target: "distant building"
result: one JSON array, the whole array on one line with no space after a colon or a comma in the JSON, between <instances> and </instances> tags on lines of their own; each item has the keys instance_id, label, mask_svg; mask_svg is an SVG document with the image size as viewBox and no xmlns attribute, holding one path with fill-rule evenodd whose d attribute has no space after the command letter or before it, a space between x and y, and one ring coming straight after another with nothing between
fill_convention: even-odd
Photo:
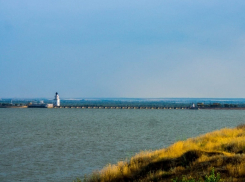
<instances>
[{"instance_id":1,"label":"distant building","mask_svg":"<svg viewBox=\"0 0 245 182\"><path fill-rule=\"evenodd\" d=\"M60 101L59 97L58 92L56 92L54 100L54 106L60 106Z\"/></svg>"},{"instance_id":2,"label":"distant building","mask_svg":"<svg viewBox=\"0 0 245 182\"><path fill-rule=\"evenodd\" d=\"M194 103L188 108L191 109L198 110L200 108L196 107L196 105Z\"/></svg>"},{"instance_id":3,"label":"distant building","mask_svg":"<svg viewBox=\"0 0 245 182\"><path fill-rule=\"evenodd\" d=\"M204 103L197 103L197 107L204 107L205 106Z\"/></svg>"},{"instance_id":4,"label":"distant building","mask_svg":"<svg viewBox=\"0 0 245 182\"><path fill-rule=\"evenodd\" d=\"M46 104L46 108L53 108L53 104Z\"/></svg>"},{"instance_id":5,"label":"distant building","mask_svg":"<svg viewBox=\"0 0 245 182\"><path fill-rule=\"evenodd\" d=\"M53 104L46 104L42 101L39 102L41 103L34 103L34 104L30 102L28 105L28 108L53 108Z\"/></svg>"}]
</instances>

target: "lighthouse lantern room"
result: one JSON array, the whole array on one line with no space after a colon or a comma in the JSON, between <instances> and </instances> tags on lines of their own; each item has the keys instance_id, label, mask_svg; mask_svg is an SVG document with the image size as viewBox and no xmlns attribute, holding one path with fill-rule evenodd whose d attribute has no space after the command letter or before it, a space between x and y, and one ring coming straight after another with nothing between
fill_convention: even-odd
<instances>
[{"instance_id":1,"label":"lighthouse lantern room","mask_svg":"<svg viewBox=\"0 0 245 182\"><path fill-rule=\"evenodd\" d=\"M56 92L54 100L54 106L60 106L60 101L59 97L58 92Z\"/></svg>"}]
</instances>

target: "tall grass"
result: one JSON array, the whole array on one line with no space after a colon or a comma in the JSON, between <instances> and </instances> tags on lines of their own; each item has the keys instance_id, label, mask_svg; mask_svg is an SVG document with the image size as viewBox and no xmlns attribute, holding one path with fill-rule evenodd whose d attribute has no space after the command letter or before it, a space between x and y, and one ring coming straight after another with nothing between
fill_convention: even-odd
<instances>
[{"instance_id":1,"label":"tall grass","mask_svg":"<svg viewBox=\"0 0 245 182\"><path fill-rule=\"evenodd\" d=\"M100 171L92 174L86 179L83 181L94 182L119 181L170 181L176 177L180 178L184 175L191 175L193 179L205 179L205 176L209 174L215 166L216 172L219 172L223 180L241 180L245 181L245 125L241 125L235 128L226 128L203 135L195 138L191 138L184 141L179 141L164 149L153 151L144 151L137 154L127 161L120 161L114 165L109 164Z\"/></svg>"}]
</instances>

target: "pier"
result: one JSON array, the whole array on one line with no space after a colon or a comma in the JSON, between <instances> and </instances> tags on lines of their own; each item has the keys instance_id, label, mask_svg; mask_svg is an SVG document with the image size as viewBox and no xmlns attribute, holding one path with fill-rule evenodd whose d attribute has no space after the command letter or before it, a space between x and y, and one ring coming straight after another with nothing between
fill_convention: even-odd
<instances>
[{"instance_id":1,"label":"pier","mask_svg":"<svg viewBox=\"0 0 245 182\"><path fill-rule=\"evenodd\" d=\"M60 101L59 95L57 91L53 100L46 100L46 102L42 100L16 100L8 99L0 101L0 108L38 108L71 109L128 109L161 110L200 110L204 109L221 110L245 110L245 99L237 99L224 102L217 100L212 101L212 100L205 101L205 98L203 101L196 99L191 99L187 102L184 100L176 100L172 99L168 100L157 100L131 99L127 100L127 99L122 100L118 99L115 100L111 99L104 99L86 100L82 99L78 101L72 101L66 100Z\"/></svg>"},{"instance_id":2,"label":"pier","mask_svg":"<svg viewBox=\"0 0 245 182\"><path fill-rule=\"evenodd\" d=\"M61 108L78 109L141 109L150 110L154 109L163 110L188 110L188 109L192 110L194 108L188 107L150 107L130 106L55 106L52 108L56 109ZM220 107L212 108L214 107L209 107L203 108L205 107L199 108L197 106L196 110L205 110L209 109L216 110L245 110L245 107L229 107L231 108L224 107Z\"/></svg>"},{"instance_id":3,"label":"pier","mask_svg":"<svg viewBox=\"0 0 245 182\"><path fill-rule=\"evenodd\" d=\"M191 109L188 107L154 107L132 106L72 106L66 105L68 106L55 106L52 108L58 109L56 108L61 108L78 109Z\"/></svg>"},{"instance_id":4,"label":"pier","mask_svg":"<svg viewBox=\"0 0 245 182\"><path fill-rule=\"evenodd\" d=\"M245 110L245 107L240 107L236 106L230 107L221 106L221 105L215 107L211 106L201 107L198 106L194 108L190 106L189 107L183 106L176 107L172 106L132 106L134 105L130 106L104 106L98 105L100 106L94 105L64 105L49 107L34 107L30 105L23 105L25 104L20 105L2 104L0 104L0 108L42 108L65 109L123 109L121 110L129 109L148 110L194 110L205 110L209 109L214 110Z\"/></svg>"},{"instance_id":5,"label":"pier","mask_svg":"<svg viewBox=\"0 0 245 182\"><path fill-rule=\"evenodd\" d=\"M139 103L134 105L133 103L129 105L126 103L124 103L128 105L123 105L122 103L117 105L114 103L116 105L108 104L104 104L95 105L97 104L76 105L72 105L66 104L68 105L62 105L38 104L32 105L34 104L6 104L0 103L0 108L44 108L65 109L125 109L123 110L128 109L149 110L201 110L205 109L205 110L209 109L216 110L245 110L245 106L241 105L223 104L225 105L214 103L216 104L207 105L203 105L197 104L197 106L189 104L182 104L182 106L179 104L178 106L174 106L173 104L168 106L164 106L155 104L154 105L140 104Z\"/></svg>"}]
</instances>

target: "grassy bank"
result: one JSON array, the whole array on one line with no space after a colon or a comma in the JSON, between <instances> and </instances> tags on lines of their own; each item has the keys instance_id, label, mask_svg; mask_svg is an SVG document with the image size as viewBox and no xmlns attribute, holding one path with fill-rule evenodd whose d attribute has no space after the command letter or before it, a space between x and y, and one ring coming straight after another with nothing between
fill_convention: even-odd
<instances>
[{"instance_id":1,"label":"grassy bank","mask_svg":"<svg viewBox=\"0 0 245 182\"><path fill-rule=\"evenodd\" d=\"M245 124L232 129L226 128L203 135L195 138L191 138L184 141L179 141L167 148L159 150L153 151L142 152L136 155L127 161L121 161L114 165L109 165L102 169L101 171L95 172L82 181L93 182L120 181L140 181L144 182L153 181L207 181L207 176L217 176L218 172L223 182L224 181L238 181L245 182ZM214 170L212 174L212 169Z\"/></svg>"}]
</instances>

